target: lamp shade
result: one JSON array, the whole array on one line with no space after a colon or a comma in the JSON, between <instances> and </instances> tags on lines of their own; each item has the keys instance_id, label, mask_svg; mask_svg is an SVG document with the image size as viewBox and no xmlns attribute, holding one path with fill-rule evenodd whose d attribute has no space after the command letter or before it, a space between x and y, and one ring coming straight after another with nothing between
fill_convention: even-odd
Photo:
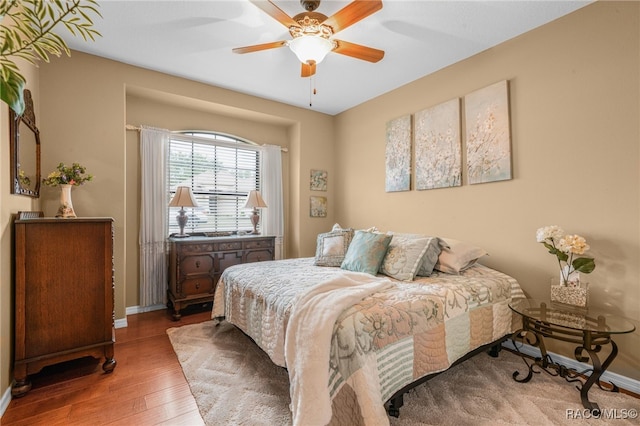
<instances>
[{"instance_id":1,"label":"lamp shade","mask_svg":"<svg viewBox=\"0 0 640 426\"><path fill-rule=\"evenodd\" d=\"M169 204L169 207L197 207L198 205L194 197L190 187L182 186L176 187L176 192Z\"/></svg>"},{"instance_id":2,"label":"lamp shade","mask_svg":"<svg viewBox=\"0 0 640 426\"><path fill-rule=\"evenodd\" d=\"M317 35L306 35L295 38L288 42L288 46L296 55L302 63L307 63L310 61L314 61L318 65L334 47L334 43L328 39Z\"/></svg>"},{"instance_id":3,"label":"lamp shade","mask_svg":"<svg viewBox=\"0 0 640 426\"><path fill-rule=\"evenodd\" d=\"M247 196L246 202L243 208L247 209L266 208L267 206L261 195L259 191L251 190Z\"/></svg>"}]
</instances>

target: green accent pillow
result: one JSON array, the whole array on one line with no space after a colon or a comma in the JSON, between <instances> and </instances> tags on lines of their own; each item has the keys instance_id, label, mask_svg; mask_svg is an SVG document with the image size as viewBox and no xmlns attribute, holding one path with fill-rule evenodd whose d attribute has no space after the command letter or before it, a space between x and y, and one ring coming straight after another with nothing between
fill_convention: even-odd
<instances>
[{"instance_id":1,"label":"green accent pillow","mask_svg":"<svg viewBox=\"0 0 640 426\"><path fill-rule=\"evenodd\" d=\"M437 237L429 237L430 239L427 249L423 257L421 266L419 268L416 275L419 276L430 276L432 273L438 261L439 256L444 248L448 248L447 244L444 241Z\"/></svg>"},{"instance_id":2,"label":"green accent pillow","mask_svg":"<svg viewBox=\"0 0 640 426\"><path fill-rule=\"evenodd\" d=\"M368 273L372 275L376 275L384 258L392 238L392 235L362 231L357 229L340 268L351 271Z\"/></svg>"}]
</instances>

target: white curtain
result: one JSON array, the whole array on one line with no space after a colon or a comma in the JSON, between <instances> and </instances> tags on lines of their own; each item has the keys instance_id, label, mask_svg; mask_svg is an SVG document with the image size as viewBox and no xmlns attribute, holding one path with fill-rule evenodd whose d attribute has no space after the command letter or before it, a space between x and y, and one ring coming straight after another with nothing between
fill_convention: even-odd
<instances>
[{"instance_id":1,"label":"white curtain","mask_svg":"<svg viewBox=\"0 0 640 426\"><path fill-rule=\"evenodd\" d=\"M284 209L283 204L281 147L270 145L264 145L262 152L261 191L264 199L267 205L267 209L262 209L262 231L263 235L275 236L275 260L282 259L284 251L283 243L284 225Z\"/></svg>"},{"instance_id":2,"label":"white curtain","mask_svg":"<svg viewBox=\"0 0 640 426\"><path fill-rule=\"evenodd\" d=\"M166 230L167 216L166 167L165 157L169 141L170 134L169 130L159 129L142 126L140 133L141 159L141 198L142 202L139 244L140 244L140 307L146 307L166 303L166 292L168 285Z\"/></svg>"}]
</instances>

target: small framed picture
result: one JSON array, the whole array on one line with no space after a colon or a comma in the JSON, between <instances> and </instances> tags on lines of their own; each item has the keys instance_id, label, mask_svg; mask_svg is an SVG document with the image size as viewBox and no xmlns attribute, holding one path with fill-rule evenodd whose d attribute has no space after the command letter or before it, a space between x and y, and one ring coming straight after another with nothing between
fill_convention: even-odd
<instances>
[{"instance_id":1,"label":"small framed picture","mask_svg":"<svg viewBox=\"0 0 640 426\"><path fill-rule=\"evenodd\" d=\"M327 217L327 198L323 196L310 196L310 217Z\"/></svg>"},{"instance_id":2,"label":"small framed picture","mask_svg":"<svg viewBox=\"0 0 640 426\"><path fill-rule=\"evenodd\" d=\"M315 191L327 191L327 177L328 173L324 170L311 170L310 175L310 190Z\"/></svg>"}]
</instances>

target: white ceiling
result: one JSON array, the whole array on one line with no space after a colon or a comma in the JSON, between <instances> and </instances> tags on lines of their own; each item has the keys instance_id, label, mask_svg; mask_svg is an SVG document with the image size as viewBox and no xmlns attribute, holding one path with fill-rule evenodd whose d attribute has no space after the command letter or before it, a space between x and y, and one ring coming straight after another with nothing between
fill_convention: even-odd
<instances>
[{"instance_id":1,"label":"white ceiling","mask_svg":"<svg viewBox=\"0 0 640 426\"><path fill-rule=\"evenodd\" d=\"M94 42L85 42L80 38L64 37L72 49L256 96L333 115L464 59L587 5L591 1L519 1L426 1L384 0L381 10L337 34L335 38L384 50L385 56L379 63L370 63L331 52L318 67L314 83L318 94L310 95L310 78L300 78L300 64L293 53L286 47L245 54L233 54L231 48L290 39L287 29L247 0L168 1L99 0L102 19L95 18L95 28L103 35ZM348 4L349 0L323 0L317 12L330 16ZM275 4L291 16L304 11L298 0L274 0Z\"/></svg>"}]
</instances>

